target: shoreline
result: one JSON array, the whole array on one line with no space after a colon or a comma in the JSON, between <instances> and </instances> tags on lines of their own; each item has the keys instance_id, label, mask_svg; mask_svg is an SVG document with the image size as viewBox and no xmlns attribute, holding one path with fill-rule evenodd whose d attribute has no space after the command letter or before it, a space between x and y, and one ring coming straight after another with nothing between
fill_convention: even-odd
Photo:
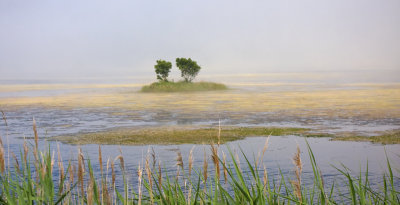
<instances>
[{"instance_id":1,"label":"shoreline","mask_svg":"<svg viewBox=\"0 0 400 205\"><path fill-rule=\"evenodd\" d=\"M46 138L46 140L53 141L58 141L63 143L75 145L92 144L115 145L156 145L195 144L202 144L219 143L223 144L229 142L243 139L247 137L274 136L285 136L292 135L306 137L321 138L319 137L329 138L333 141L344 141L367 142L382 144L400 144L400 130L393 130L381 132L375 136L366 136L354 134L349 132L345 133L333 134L310 128L286 127L251 127L225 126L219 131L218 127L196 126L166 126L156 127L148 126L139 128L135 127L114 128L103 131L82 133L67 135L63 135Z\"/></svg>"}]
</instances>

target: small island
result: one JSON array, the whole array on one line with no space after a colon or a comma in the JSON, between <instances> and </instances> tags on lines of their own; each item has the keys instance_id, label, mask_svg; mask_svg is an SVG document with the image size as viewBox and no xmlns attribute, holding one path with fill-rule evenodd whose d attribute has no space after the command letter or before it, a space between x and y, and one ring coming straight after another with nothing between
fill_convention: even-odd
<instances>
[{"instance_id":1,"label":"small island","mask_svg":"<svg viewBox=\"0 0 400 205\"><path fill-rule=\"evenodd\" d=\"M190 58L176 58L176 65L181 72L181 76L183 80L176 82L168 80L168 76L170 72L172 67L172 63L164 60L156 60L157 64L154 66L157 77L159 81L142 87L141 92L183 92L206 91L225 90L229 88L223 84L211 82L192 82L195 78L199 72L201 68L197 63Z\"/></svg>"}]
</instances>

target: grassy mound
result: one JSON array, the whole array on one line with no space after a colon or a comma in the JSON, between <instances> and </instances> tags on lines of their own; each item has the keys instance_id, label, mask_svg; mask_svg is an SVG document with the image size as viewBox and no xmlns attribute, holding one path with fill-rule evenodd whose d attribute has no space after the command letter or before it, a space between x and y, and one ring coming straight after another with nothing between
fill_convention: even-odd
<instances>
[{"instance_id":1,"label":"grassy mound","mask_svg":"<svg viewBox=\"0 0 400 205\"><path fill-rule=\"evenodd\" d=\"M306 128L282 127L224 127L220 134L220 138L217 137L219 132L218 128L198 127L177 127L154 127L132 128L121 128L89 133L82 133L71 135L65 135L48 138L51 141L58 141L69 144L105 144L134 145L157 144L201 144L219 141L223 144L227 142L238 140L253 136L267 136L271 134L275 136L294 135L306 137L327 137L334 141L364 141L373 143L390 144L400 144L400 130L396 130L388 131L378 136L363 136L336 134L310 132L313 130Z\"/></svg>"},{"instance_id":2,"label":"grassy mound","mask_svg":"<svg viewBox=\"0 0 400 205\"><path fill-rule=\"evenodd\" d=\"M141 129L135 128L124 128L92 133L84 133L76 135L66 136L59 136L51 138L50 140L55 140L70 144L118 144L122 145L163 144L184 144L189 143L198 144L216 142L220 140L221 143L237 140L252 136L267 136L272 133L275 135L289 135L291 134L300 135L304 133L309 129L299 128L271 127L234 127L224 128L220 135L220 139L218 139L218 128L198 128L192 129L183 127L181 128L177 127L171 128L161 127L159 128L145 128Z\"/></svg>"},{"instance_id":3,"label":"grassy mound","mask_svg":"<svg viewBox=\"0 0 400 205\"><path fill-rule=\"evenodd\" d=\"M185 92L202 91L206 91L225 90L229 88L223 84L216 83L210 82L194 82L196 83L188 82L156 82L149 85L145 86L142 87L141 92Z\"/></svg>"},{"instance_id":4,"label":"grassy mound","mask_svg":"<svg viewBox=\"0 0 400 205\"><path fill-rule=\"evenodd\" d=\"M333 140L348 141L365 141L374 143L389 144L400 144L400 130L392 130L394 131L389 131L381 135L377 136L353 136L345 137L347 136L342 137L332 138Z\"/></svg>"}]
</instances>

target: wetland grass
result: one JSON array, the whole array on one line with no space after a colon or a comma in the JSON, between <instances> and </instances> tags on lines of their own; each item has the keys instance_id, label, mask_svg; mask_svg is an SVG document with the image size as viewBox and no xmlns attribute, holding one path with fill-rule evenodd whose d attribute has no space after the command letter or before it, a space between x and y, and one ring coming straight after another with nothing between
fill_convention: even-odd
<instances>
[{"instance_id":1,"label":"wetland grass","mask_svg":"<svg viewBox=\"0 0 400 205\"><path fill-rule=\"evenodd\" d=\"M78 156L78 162L69 162L66 170L61 163L54 164L54 158L49 150L43 152L38 150L39 159L34 158L20 162L15 158L19 166L9 167L0 175L0 204L7 204L350 204L400 204L400 193L398 189L395 175L389 161L387 161L387 173L383 174L383 183L381 188L373 189L368 180L368 170L362 175L352 176L350 171L344 168L337 171L347 179L345 189L338 192L334 184L330 187L326 188L311 148L308 146L309 161L313 169L314 179L313 183L304 185L301 179L302 171L302 161L298 147L293 158L294 168L294 176L285 176L281 173L280 178L270 178L267 173L265 164L261 163L261 170L243 154L246 166L240 169L233 153L229 151L230 160L227 160L223 152L223 158L219 158L217 146L211 144L212 156L205 154L205 165L208 157L211 157L216 172L209 178L206 164L203 169L194 169L189 162L189 170L195 174L190 176L191 172L185 174L181 153L177 152L177 162L178 170L182 170L176 178L163 174L161 168L153 169L147 159L144 170L139 164L137 171L137 186L129 181L124 167L123 156L119 155L112 163L112 180L106 175L95 175L89 158L84 158L80 150ZM114 165L116 161L120 161L119 174L114 171ZM115 178L122 178L121 186L115 185ZM52 173L55 165L61 174L57 176ZM224 172L224 179L219 179L219 168ZM78 165L78 172L70 171ZM39 173L38 178L30 173ZM78 181L73 180L78 177Z\"/></svg>"},{"instance_id":2,"label":"wetland grass","mask_svg":"<svg viewBox=\"0 0 400 205\"><path fill-rule=\"evenodd\" d=\"M111 161L112 177L108 178L109 160L107 162L105 177L100 167L101 174L95 174L90 159L84 156L82 150L78 148L77 161L69 161L65 170L58 150L58 163L55 163L54 153L50 149L42 151L37 149L37 144L33 145L33 149L24 148L25 153L21 152L21 162L15 157L15 167L5 166L4 144L0 143L0 161L3 169L0 175L0 204L351 204L400 204L400 194L398 186L398 175L400 171L393 167L387 158L387 171L382 175L383 183L379 188L372 187L369 180L368 168L357 176L353 176L351 171L346 168L336 168L338 173L346 179L346 186L341 190L332 183L331 187L326 187L322 174L317 164L316 159L308 142L307 150L314 180L306 184L301 180L303 164L300 148L298 146L293 157L294 172L285 175L281 172L279 177L275 178L269 177L262 159L268 148L268 137L257 161L251 162L242 151L245 162L241 168L236 152L232 152L228 146L230 160L226 158L225 152L220 159L219 146L210 144L211 155L204 152L204 168L193 168L193 161L192 150L189 154L189 165L183 163L181 151L177 151L176 165L178 169L183 171L176 177L171 177L164 172L159 161L158 171L155 167L157 157L149 152L143 169L139 163L138 171L132 175L137 176L137 184L128 179L129 172L125 168L124 158L122 153ZM216 172L208 172L208 158L212 160ZM103 167L102 160L101 147L99 147L99 166ZM224 180L220 179L219 171L224 172ZM150 154L153 158L153 166L150 166ZM119 162L119 168L115 167L114 162ZM60 174L56 175L52 170L58 170ZM190 172L184 171L187 165ZM77 173L74 167L78 167Z\"/></svg>"}]
</instances>

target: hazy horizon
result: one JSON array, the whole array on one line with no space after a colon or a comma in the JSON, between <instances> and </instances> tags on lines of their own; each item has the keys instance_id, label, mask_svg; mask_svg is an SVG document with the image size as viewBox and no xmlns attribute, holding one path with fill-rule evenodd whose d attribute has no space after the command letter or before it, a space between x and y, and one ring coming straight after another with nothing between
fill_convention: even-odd
<instances>
[{"instance_id":1,"label":"hazy horizon","mask_svg":"<svg viewBox=\"0 0 400 205\"><path fill-rule=\"evenodd\" d=\"M157 59L163 59L173 62L176 57L189 57L195 60L203 67L199 76L231 74L261 73L344 72L356 73L363 72L387 73L387 77L393 81L396 75L400 76L400 1L392 0L316 1L318 0L269 2L265 1L131 1L73 1L40 1L34 2L0 1L0 79L45 79L127 77L150 76L154 73L154 64ZM178 76L177 68L173 68L172 75Z\"/></svg>"}]
</instances>

